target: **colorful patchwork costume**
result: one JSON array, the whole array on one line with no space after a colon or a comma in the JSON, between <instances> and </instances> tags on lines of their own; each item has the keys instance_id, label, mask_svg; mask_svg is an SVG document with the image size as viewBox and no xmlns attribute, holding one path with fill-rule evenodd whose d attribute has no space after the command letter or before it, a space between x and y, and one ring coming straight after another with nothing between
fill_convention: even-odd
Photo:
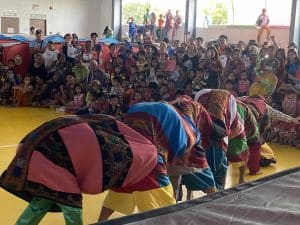
<instances>
[{"instance_id":1,"label":"colorful patchwork costume","mask_svg":"<svg viewBox=\"0 0 300 225\"><path fill-rule=\"evenodd\" d=\"M115 188L110 191L107 198L104 203L104 207L127 214L132 214L136 205L139 211L143 211L160 207L175 203L172 186L167 171L167 166L173 166L181 168L195 168L200 169L207 174L207 189L215 186L212 174L206 160L205 153L203 146L209 145L209 141L211 133L211 120L205 109L198 103L187 97L181 97L170 103L159 102L134 104L129 110L123 122L150 140L157 148L160 161L158 162L157 169L152 172L149 176L153 177L151 185L142 181L138 183L135 189ZM128 201L130 203L128 208Z\"/></svg>"},{"instance_id":2,"label":"colorful patchwork costume","mask_svg":"<svg viewBox=\"0 0 300 225\"><path fill-rule=\"evenodd\" d=\"M7 169L2 175L0 181L1 187L21 198L31 203L19 219L16 224L20 225L26 224L37 225L48 211L63 211L67 224L77 225L82 224L82 193L91 194L97 194L114 187L129 187L143 180L157 165L157 149L149 140L123 123L116 120L112 117L104 115L95 115L91 116L71 116L58 118L47 122L28 134L20 143L15 157Z\"/></svg>"},{"instance_id":3,"label":"colorful patchwork costume","mask_svg":"<svg viewBox=\"0 0 300 225\"><path fill-rule=\"evenodd\" d=\"M239 136L243 134L244 129L238 114L237 111L237 105L235 97L229 92L224 90L214 89L204 89L195 94L195 100L202 104L207 110L211 117L213 121L220 124L226 131L226 137L218 140L215 140L208 150L206 152L208 163L214 174L215 181L218 189L220 190L224 188L225 181L227 170L227 158L226 154L228 149L229 139L231 139Z\"/></svg>"}]
</instances>

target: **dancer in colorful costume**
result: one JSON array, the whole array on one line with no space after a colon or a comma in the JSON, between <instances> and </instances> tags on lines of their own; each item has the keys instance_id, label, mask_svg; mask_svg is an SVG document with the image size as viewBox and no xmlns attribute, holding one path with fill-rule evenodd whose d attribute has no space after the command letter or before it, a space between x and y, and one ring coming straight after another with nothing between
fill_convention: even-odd
<instances>
[{"instance_id":1,"label":"dancer in colorful costume","mask_svg":"<svg viewBox=\"0 0 300 225\"><path fill-rule=\"evenodd\" d=\"M203 190L211 189L215 190L215 183L210 169L207 163L204 150L210 143L212 122L206 110L198 103L185 96L181 96L169 104L165 102L141 103L133 105L129 110L123 122L147 138L157 147L159 158L157 169L152 172L149 176L153 178L146 188L145 182L141 181L135 190L131 189L117 188L110 190L104 204L103 210L99 220L106 219L114 210L125 214L132 214L136 205L139 211L144 211L176 203L170 179L167 173L167 166L178 169L183 173L187 171L193 171L198 168L207 178L203 184Z\"/></svg>"},{"instance_id":2,"label":"dancer in colorful costume","mask_svg":"<svg viewBox=\"0 0 300 225\"><path fill-rule=\"evenodd\" d=\"M249 154L248 166L250 175L254 175L262 173L260 170L259 164L261 157L266 157L266 154L263 154L261 150L263 145L263 148L268 150L268 156L274 159L274 155L271 148L267 148L262 136L266 129L270 123L270 118L271 118L290 123L299 123L298 118L294 118L287 115L274 109L266 103L264 97L273 94L277 84L278 79L275 74L268 72L261 75L260 79L257 80L250 88L250 96L238 98L238 112L242 121L244 121L245 132L250 155ZM230 150L227 152L232 154L230 155L236 156L237 151L241 148L235 144L236 139L231 141ZM240 168L240 182L243 181L242 177L244 172L243 168ZM243 157L244 162L248 162Z\"/></svg>"},{"instance_id":3,"label":"dancer in colorful costume","mask_svg":"<svg viewBox=\"0 0 300 225\"><path fill-rule=\"evenodd\" d=\"M226 131L226 137L225 137L214 142L206 152L208 163L214 174L214 178L218 189L221 190L224 188L227 170L228 165L226 153L228 148L229 139L237 137L243 133L244 129L243 125L240 120L237 111L237 105L235 97L229 92L224 90L216 89L204 89L195 94L195 100L201 103L207 110L211 117L214 122L218 122Z\"/></svg>"},{"instance_id":4,"label":"dancer in colorful costume","mask_svg":"<svg viewBox=\"0 0 300 225\"><path fill-rule=\"evenodd\" d=\"M98 194L108 189L116 187L130 187L144 179L157 165L157 149L149 140L123 123L116 120L112 117L103 115L94 115L92 116L71 116L58 118L47 122L28 134L20 143L15 157L7 169L2 175L0 181L1 187L30 203L16 223L18 225L37 225L48 211L62 211L67 225L82 225L82 193L91 194Z\"/></svg>"}]
</instances>

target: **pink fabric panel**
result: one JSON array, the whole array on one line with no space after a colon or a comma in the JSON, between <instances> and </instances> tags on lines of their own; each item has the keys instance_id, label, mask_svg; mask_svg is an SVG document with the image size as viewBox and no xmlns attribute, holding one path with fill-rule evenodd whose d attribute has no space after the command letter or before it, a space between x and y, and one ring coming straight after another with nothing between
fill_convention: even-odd
<instances>
[{"instance_id":1,"label":"pink fabric panel","mask_svg":"<svg viewBox=\"0 0 300 225\"><path fill-rule=\"evenodd\" d=\"M134 130L127 126L121 122L117 121L117 125L121 134L125 137L129 144L131 148L133 156L133 160L130 168L122 186L124 187L135 184L143 179L156 167L157 163L157 156L158 152L156 148L150 141L140 134Z\"/></svg>"},{"instance_id":2,"label":"pink fabric panel","mask_svg":"<svg viewBox=\"0 0 300 225\"><path fill-rule=\"evenodd\" d=\"M100 147L96 136L94 132L90 126L85 123L81 123L64 128L58 131L61 136L70 156L76 173L76 177L80 187L82 193L91 194L97 194L102 192L102 184L103 174L102 157Z\"/></svg>"},{"instance_id":3,"label":"pink fabric panel","mask_svg":"<svg viewBox=\"0 0 300 225\"><path fill-rule=\"evenodd\" d=\"M68 171L63 168L56 165L52 162L47 159L43 154L37 151L33 151L33 153L30 160L28 174L28 180L34 182L44 185L50 189L55 191L80 194L81 192L77 182L76 177Z\"/></svg>"}]
</instances>

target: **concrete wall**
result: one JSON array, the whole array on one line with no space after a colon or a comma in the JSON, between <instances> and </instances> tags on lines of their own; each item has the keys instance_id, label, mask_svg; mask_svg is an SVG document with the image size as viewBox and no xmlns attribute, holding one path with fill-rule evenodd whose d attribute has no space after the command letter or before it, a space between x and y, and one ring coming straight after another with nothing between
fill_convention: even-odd
<instances>
[{"instance_id":1,"label":"concrete wall","mask_svg":"<svg viewBox=\"0 0 300 225\"><path fill-rule=\"evenodd\" d=\"M30 18L37 18L35 19L43 18L47 20L47 34L51 33L54 34L59 32L62 34L69 32L76 33L81 37L87 37L91 32L95 31L99 33L102 33L106 24L111 26L112 0L51 0L53 1L45 0L0 0L0 13L1 17L18 17L20 21L20 33L29 34L29 22ZM48 8L52 6L52 11Z\"/></svg>"},{"instance_id":2,"label":"concrete wall","mask_svg":"<svg viewBox=\"0 0 300 225\"><path fill-rule=\"evenodd\" d=\"M255 27L253 26L211 26L207 28L197 28L197 36L201 36L202 37L207 41L218 38L219 34L224 34L228 36L228 42L234 44L238 42L239 40L246 41L252 39L256 40L257 36L257 31ZM289 40L289 27L277 27L275 26L271 28L271 35L273 35L276 37L278 44L285 48L288 46ZM262 38L265 38L265 34L264 37Z\"/></svg>"},{"instance_id":3,"label":"concrete wall","mask_svg":"<svg viewBox=\"0 0 300 225\"><path fill-rule=\"evenodd\" d=\"M228 42L231 44L236 44L239 40L246 41L252 39L256 40L257 31L255 27L253 26L210 26L207 28L199 28L199 26L196 30L196 37L200 36L204 38L206 42L207 41L218 38L221 34L224 34L228 36ZM277 40L278 44L285 48L288 46L289 40L289 27L272 27L272 30L271 35L275 35ZM181 28L178 34L178 36L179 40L183 41L184 39L184 30L185 29ZM127 24L122 26L124 36L127 31L128 33L128 28Z\"/></svg>"}]
</instances>

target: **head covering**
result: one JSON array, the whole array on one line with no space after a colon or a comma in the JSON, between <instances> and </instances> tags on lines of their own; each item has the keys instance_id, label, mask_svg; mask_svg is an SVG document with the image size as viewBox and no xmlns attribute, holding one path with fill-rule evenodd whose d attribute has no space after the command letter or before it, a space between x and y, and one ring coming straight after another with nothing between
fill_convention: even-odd
<instances>
[{"instance_id":1,"label":"head covering","mask_svg":"<svg viewBox=\"0 0 300 225\"><path fill-rule=\"evenodd\" d=\"M273 94L277 85L278 79L276 75L274 73L270 72L265 72L264 74L258 77L257 81L254 82L251 86L249 92L249 96L256 96L260 95L265 97Z\"/></svg>"}]
</instances>

